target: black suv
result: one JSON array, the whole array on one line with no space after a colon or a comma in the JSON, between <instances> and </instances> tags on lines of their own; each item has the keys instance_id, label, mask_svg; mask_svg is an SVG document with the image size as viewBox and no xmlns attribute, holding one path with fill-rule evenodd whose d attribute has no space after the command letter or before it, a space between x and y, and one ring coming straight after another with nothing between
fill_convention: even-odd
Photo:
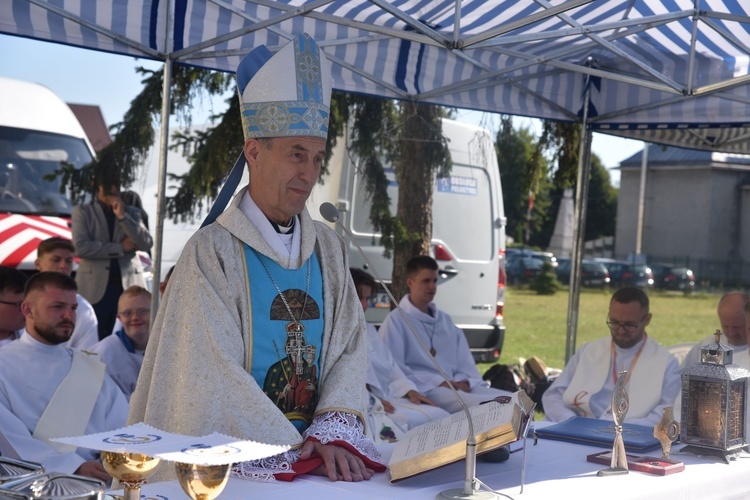
<instances>
[{"instance_id":1,"label":"black suv","mask_svg":"<svg viewBox=\"0 0 750 500\"><path fill-rule=\"evenodd\" d=\"M618 288L626 286L632 286L644 289L652 288L654 284L654 277L651 268L644 264L636 264L624 261L619 261L608 259L593 259L602 263L607 269L609 273L611 286Z\"/></svg>"},{"instance_id":2,"label":"black suv","mask_svg":"<svg viewBox=\"0 0 750 500\"><path fill-rule=\"evenodd\" d=\"M684 266L676 266L672 264L655 264L651 266L654 276L654 286L660 289L685 291L689 292L693 290L695 286L695 277L692 271L688 268Z\"/></svg>"},{"instance_id":3,"label":"black suv","mask_svg":"<svg viewBox=\"0 0 750 500\"><path fill-rule=\"evenodd\" d=\"M594 287L603 288L609 285L610 281L610 276L608 271L604 264L593 260L583 259L581 263L580 275L581 277L581 286L586 287ZM569 284L571 267L571 258L558 258L559 265L556 270L557 279L564 284Z\"/></svg>"}]
</instances>

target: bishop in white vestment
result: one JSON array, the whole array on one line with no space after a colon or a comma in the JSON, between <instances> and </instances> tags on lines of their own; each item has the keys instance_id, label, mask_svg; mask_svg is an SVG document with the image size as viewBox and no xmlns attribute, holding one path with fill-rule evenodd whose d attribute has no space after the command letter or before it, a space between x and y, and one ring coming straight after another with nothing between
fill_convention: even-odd
<instances>
[{"instance_id":1,"label":"bishop in white vestment","mask_svg":"<svg viewBox=\"0 0 750 500\"><path fill-rule=\"evenodd\" d=\"M325 154L330 93L330 72L322 52L308 35L302 34L273 55L264 45L246 55L237 70L245 142L244 153L249 169L249 186L237 194L228 209L189 240L174 270L162 304L155 319L137 386L131 400L130 423L143 422L166 431L199 436L215 431L245 439L291 446L291 451L270 459L236 464L235 475L264 480L289 479L304 473L325 475L332 480L360 481L385 468L373 443L365 437L366 392L365 387L366 351L365 322L347 267L346 246L328 226L312 220L304 206L318 178ZM175 475L169 466L154 474L156 480Z\"/></svg>"}]
</instances>

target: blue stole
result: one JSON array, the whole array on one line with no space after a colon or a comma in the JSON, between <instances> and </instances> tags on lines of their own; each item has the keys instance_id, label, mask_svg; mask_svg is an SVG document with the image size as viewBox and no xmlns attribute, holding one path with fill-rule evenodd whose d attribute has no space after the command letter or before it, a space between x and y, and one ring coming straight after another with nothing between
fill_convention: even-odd
<instances>
[{"instance_id":1,"label":"blue stole","mask_svg":"<svg viewBox=\"0 0 750 500\"><path fill-rule=\"evenodd\" d=\"M119 330L114 333L119 339L129 353L135 353L134 345L131 339L125 334L124 329Z\"/></svg>"},{"instance_id":2,"label":"blue stole","mask_svg":"<svg viewBox=\"0 0 750 500\"><path fill-rule=\"evenodd\" d=\"M321 268L315 252L299 269L292 270L284 268L268 257L259 254L245 243L244 250L250 287L253 331L250 373L264 392L302 433L311 423L318 400L318 379L324 323L323 316L323 288ZM290 314L268 274L269 272L282 291L294 316L304 328L301 336L295 335ZM309 295L305 301L308 266L310 266L310 276Z\"/></svg>"}]
</instances>

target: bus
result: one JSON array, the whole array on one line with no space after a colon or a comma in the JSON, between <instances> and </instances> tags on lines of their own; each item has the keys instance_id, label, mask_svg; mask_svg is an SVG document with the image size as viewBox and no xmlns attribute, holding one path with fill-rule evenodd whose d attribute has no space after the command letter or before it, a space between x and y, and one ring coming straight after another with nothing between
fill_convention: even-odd
<instances>
[{"instance_id":1,"label":"bus","mask_svg":"<svg viewBox=\"0 0 750 500\"><path fill-rule=\"evenodd\" d=\"M61 178L50 180L47 176L66 164L79 169L94 159L94 151L79 121L66 103L47 87L34 83L0 77L0 265L14 267L27 272L33 271L37 245L41 241L54 235L71 239L70 216L73 208L70 199L61 189Z\"/></svg>"}]
</instances>

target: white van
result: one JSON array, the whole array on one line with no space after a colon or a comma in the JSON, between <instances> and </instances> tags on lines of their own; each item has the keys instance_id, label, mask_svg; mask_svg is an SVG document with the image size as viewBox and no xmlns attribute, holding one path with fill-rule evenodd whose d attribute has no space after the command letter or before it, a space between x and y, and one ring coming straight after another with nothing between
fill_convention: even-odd
<instances>
[{"instance_id":1,"label":"white van","mask_svg":"<svg viewBox=\"0 0 750 500\"><path fill-rule=\"evenodd\" d=\"M49 89L39 84L0 77L0 265L15 267L27 271L33 271L38 242L53 236L72 238L69 224L72 205L68 197L60 191L60 178L51 181L44 178L65 163L80 168L93 160L93 150L81 125L67 104Z\"/></svg>"},{"instance_id":2,"label":"white van","mask_svg":"<svg viewBox=\"0 0 750 500\"><path fill-rule=\"evenodd\" d=\"M494 361L500 356L505 332L502 315L505 279L501 259L505 249L505 219L500 177L494 145L490 133L484 128L443 119L443 132L449 141L453 165L450 176L437 179L433 199L433 225L431 254L438 261L440 281L436 302L465 333L474 356L479 361ZM308 203L310 213L321 221L318 208L323 201L331 201L339 209L341 221L353 234L380 276L390 282L393 260L383 257L383 247L379 245L380 234L374 232L369 222L370 206L366 196L361 175L342 144L334 153L329 169L330 173L314 191ZM380 290L367 313L368 321L379 324L390 310L390 302L386 293ZM349 246L350 265L372 272L353 244L345 237ZM387 169L392 213L396 213L398 189L393 170Z\"/></svg>"}]
</instances>

